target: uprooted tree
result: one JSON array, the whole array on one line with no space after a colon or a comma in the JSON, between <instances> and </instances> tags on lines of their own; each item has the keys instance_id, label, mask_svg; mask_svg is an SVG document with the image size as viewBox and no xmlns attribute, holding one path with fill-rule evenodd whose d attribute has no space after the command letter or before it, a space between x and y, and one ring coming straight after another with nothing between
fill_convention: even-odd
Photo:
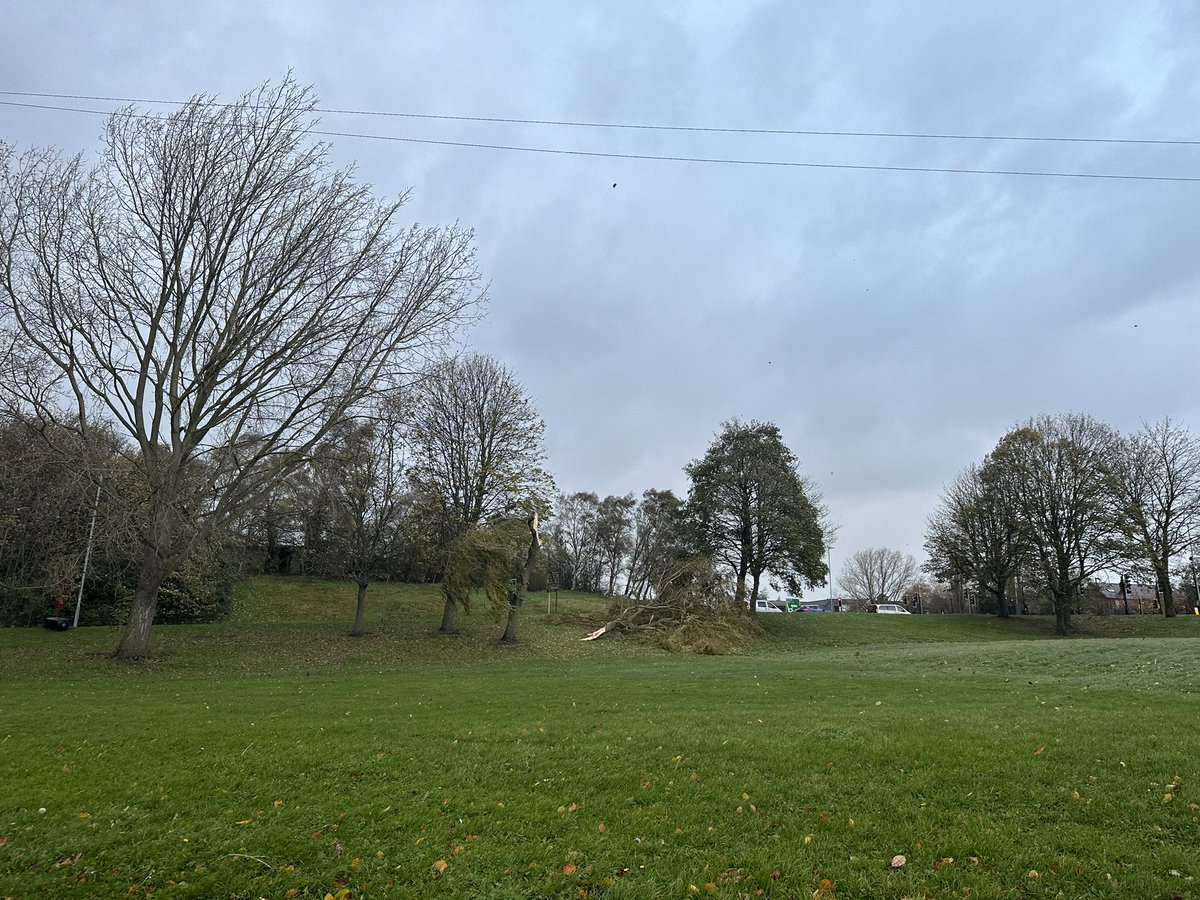
<instances>
[{"instance_id":1,"label":"uprooted tree","mask_svg":"<svg viewBox=\"0 0 1200 900\"><path fill-rule=\"evenodd\" d=\"M5 347L0 398L26 415L77 430L85 440L109 425L125 438L124 455L137 476L141 557L135 596L116 656L130 658L147 656L160 586L210 534L244 510L268 485L299 467L331 429L355 417L373 394L404 383L415 367L412 356L470 317L481 296L470 232L457 228L401 228L398 219L406 197L380 203L346 171L332 169L325 146L308 138L316 99L289 78L224 105L200 95L163 117L125 109L109 118L100 161L94 170L52 151L0 152L0 344Z\"/></svg>"}]
</instances>

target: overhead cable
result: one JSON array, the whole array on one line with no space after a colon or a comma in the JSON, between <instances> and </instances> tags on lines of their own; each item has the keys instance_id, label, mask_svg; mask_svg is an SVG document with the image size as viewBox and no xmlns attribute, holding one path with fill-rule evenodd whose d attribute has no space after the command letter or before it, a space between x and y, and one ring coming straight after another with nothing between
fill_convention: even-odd
<instances>
[{"instance_id":1,"label":"overhead cable","mask_svg":"<svg viewBox=\"0 0 1200 900\"><path fill-rule=\"evenodd\" d=\"M982 175L1188 183L1200 183L1200 176L1145 175L1135 174L1076 172L1041 170L996 169L921 166L883 165L798 161L624 153L490 143L440 140L354 132L332 131L313 128L308 133L320 136L396 142L451 147L610 159L693 163L746 166L946 174ZM6 106L111 116L112 111L5 101L0 101L0 106ZM134 118L158 119L162 116L134 113L126 113Z\"/></svg>"}]
</instances>

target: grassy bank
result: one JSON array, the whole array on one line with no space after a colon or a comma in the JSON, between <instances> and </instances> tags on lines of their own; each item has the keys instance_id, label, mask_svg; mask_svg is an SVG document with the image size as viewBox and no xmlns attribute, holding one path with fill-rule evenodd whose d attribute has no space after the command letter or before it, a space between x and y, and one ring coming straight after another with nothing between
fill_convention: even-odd
<instances>
[{"instance_id":1,"label":"grassy bank","mask_svg":"<svg viewBox=\"0 0 1200 900\"><path fill-rule=\"evenodd\" d=\"M521 647L500 647L498 626L477 614L461 636L436 636L437 593L408 587L377 592L370 613L371 635L348 638L353 589L288 579L250 584L234 623L160 631L154 663L118 666L94 655L116 641L106 630L0 632L0 896L326 897L447 896L507 897L870 896L1186 897L1200 894L1200 775L1193 760L1200 685L1196 622L1081 620L1091 637L1055 641L1047 621L998 622L980 617L775 616L754 652L741 657L673 657L627 641L579 643L586 626L569 618L604 605L590 598L562 596L557 617L529 602Z\"/></svg>"}]
</instances>

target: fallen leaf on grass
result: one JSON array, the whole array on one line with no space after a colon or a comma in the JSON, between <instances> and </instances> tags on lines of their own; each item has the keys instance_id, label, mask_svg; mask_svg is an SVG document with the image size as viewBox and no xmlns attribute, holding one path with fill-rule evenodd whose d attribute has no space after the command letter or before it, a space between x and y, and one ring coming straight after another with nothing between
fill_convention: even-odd
<instances>
[{"instance_id":1,"label":"fallen leaf on grass","mask_svg":"<svg viewBox=\"0 0 1200 900\"><path fill-rule=\"evenodd\" d=\"M935 870L939 870L954 863L954 858L948 857L933 861L933 866Z\"/></svg>"},{"instance_id":2,"label":"fallen leaf on grass","mask_svg":"<svg viewBox=\"0 0 1200 900\"><path fill-rule=\"evenodd\" d=\"M891 868L896 869L903 867L907 861L905 856L901 854L897 854L892 859L890 864Z\"/></svg>"},{"instance_id":3,"label":"fallen leaf on grass","mask_svg":"<svg viewBox=\"0 0 1200 900\"><path fill-rule=\"evenodd\" d=\"M55 864L55 868L60 868L73 865L78 862L82 855L82 852L77 852L74 857L66 857Z\"/></svg>"},{"instance_id":4,"label":"fallen leaf on grass","mask_svg":"<svg viewBox=\"0 0 1200 900\"><path fill-rule=\"evenodd\" d=\"M598 827L598 831L601 833L605 833L607 829L605 824L603 823L599 823Z\"/></svg>"},{"instance_id":5,"label":"fallen leaf on grass","mask_svg":"<svg viewBox=\"0 0 1200 900\"><path fill-rule=\"evenodd\" d=\"M574 874L577 868L575 864L571 863L565 863L561 868L562 873L568 876Z\"/></svg>"},{"instance_id":6,"label":"fallen leaf on grass","mask_svg":"<svg viewBox=\"0 0 1200 900\"><path fill-rule=\"evenodd\" d=\"M441 877L448 868L448 864L444 859L440 859L431 865L431 876L436 879Z\"/></svg>"},{"instance_id":7,"label":"fallen leaf on grass","mask_svg":"<svg viewBox=\"0 0 1200 900\"><path fill-rule=\"evenodd\" d=\"M1041 756L1045 749L1046 749L1044 745L1035 750L1033 754L1035 756Z\"/></svg>"}]
</instances>

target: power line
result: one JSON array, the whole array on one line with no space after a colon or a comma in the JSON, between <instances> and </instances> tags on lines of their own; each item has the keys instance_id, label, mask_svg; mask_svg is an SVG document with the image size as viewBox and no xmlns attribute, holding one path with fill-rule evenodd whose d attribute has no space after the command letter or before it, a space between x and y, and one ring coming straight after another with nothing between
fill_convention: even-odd
<instances>
[{"instance_id":1,"label":"power line","mask_svg":"<svg viewBox=\"0 0 1200 900\"><path fill-rule=\"evenodd\" d=\"M331 114L482 123L536 125L541 126L699 133L789 136L854 137L972 141L1076 143L1178 146L1200 146L1200 140L1013 135L975 135L948 133L901 132L689 126L481 116L474 116L329 108L321 108L320 112ZM114 102L182 105L185 101L69 94L5 91L0 90L0 96L17 96ZM232 105L213 102L217 106Z\"/></svg>"},{"instance_id":2,"label":"power line","mask_svg":"<svg viewBox=\"0 0 1200 900\"><path fill-rule=\"evenodd\" d=\"M767 167L943 174L982 175L1185 183L1200 183L1200 177L1109 173L1085 173L1042 170L982 169L947 167L829 163L797 161L623 153L442 140L311 129L307 133L321 136L489 150L610 159ZM112 115L109 111L5 101L0 101L0 106L6 106L86 113L97 115ZM133 118L160 119L160 116L132 113Z\"/></svg>"}]
</instances>

